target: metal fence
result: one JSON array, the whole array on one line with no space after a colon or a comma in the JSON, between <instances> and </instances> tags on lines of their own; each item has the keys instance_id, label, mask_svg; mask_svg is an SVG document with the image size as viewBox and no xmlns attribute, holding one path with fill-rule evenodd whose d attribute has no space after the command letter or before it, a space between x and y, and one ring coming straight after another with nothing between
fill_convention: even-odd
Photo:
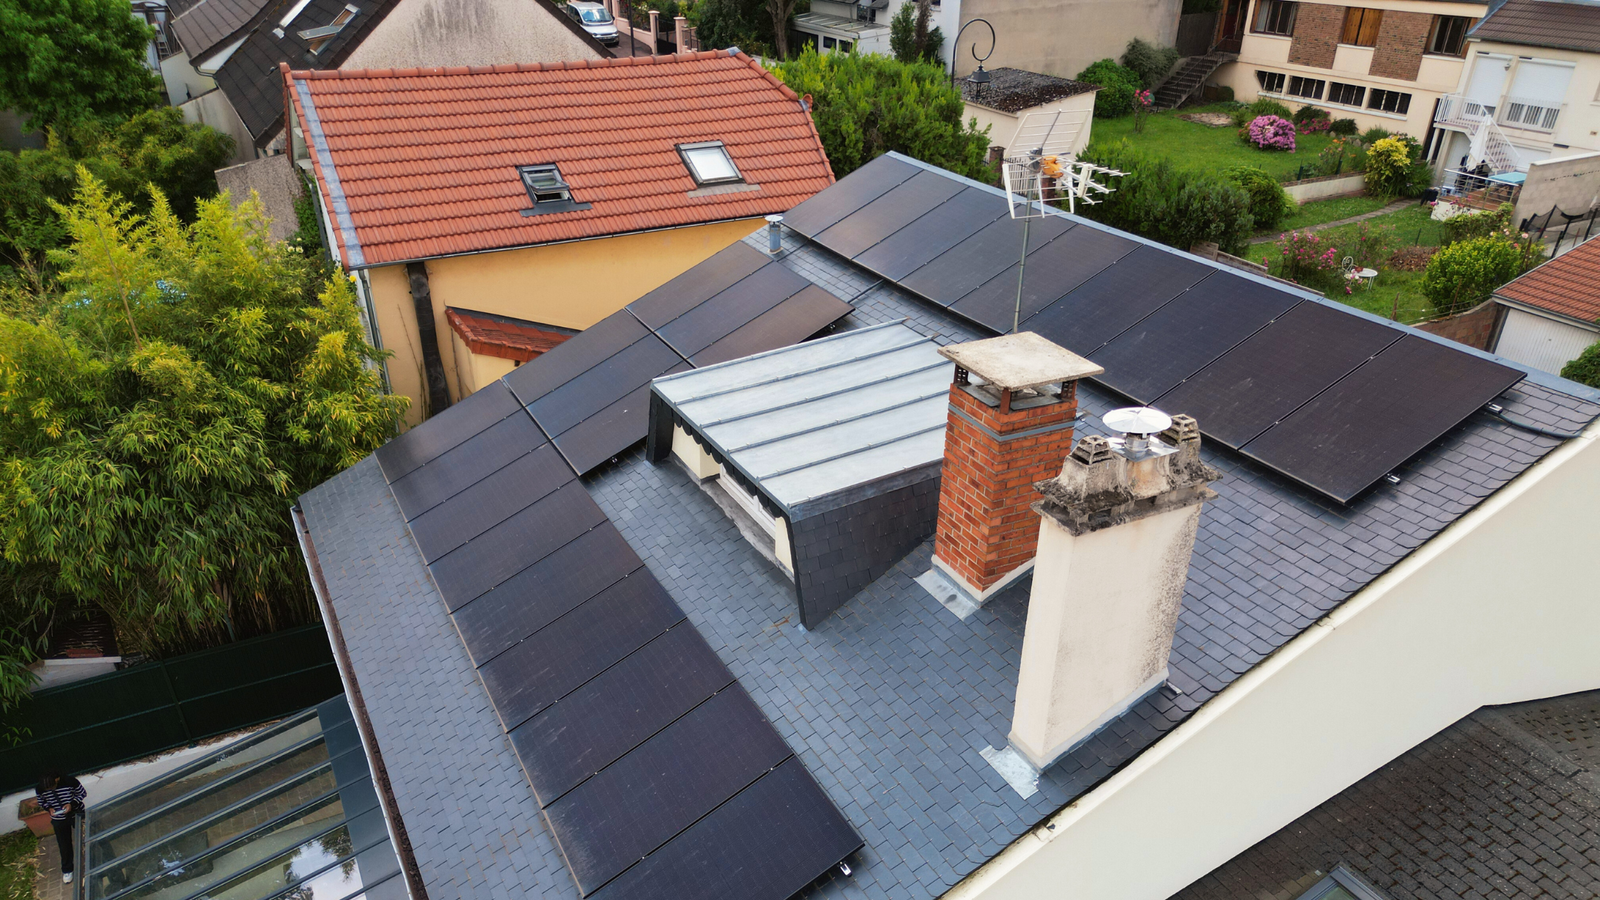
<instances>
[{"instance_id":1,"label":"metal fence","mask_svg":"<svg viewBox=\"0 0 1600 900\"><path fill-rule=\"evenodd\" d=\"M149 756L286 715L327 700L342 690L326 634L318 623L161 661L152 661L109 674L35 692L31 698L0 721L0 793L21 790L33 784L44 769L80 774Z\"/></svg>"},{"instance_id":2,"label":"metal fence","mask_svg":"<svg viewBox=\"0 0 1600 900\"><path fill-rule=\"evenodd\" d=\"M1529 217L1521 223L1520 230L1530 235L1533 240L1540 243L1553 239L1554 243L1551 252L1551 259L1560 254L1563 242L1572 241L1568 249L1588 240L1595 231L1595 218L1600 215L1600 209L1593 209L1577 214L1569 214L1553 206L1547 213Z\"/></svg>"}]
</instances>

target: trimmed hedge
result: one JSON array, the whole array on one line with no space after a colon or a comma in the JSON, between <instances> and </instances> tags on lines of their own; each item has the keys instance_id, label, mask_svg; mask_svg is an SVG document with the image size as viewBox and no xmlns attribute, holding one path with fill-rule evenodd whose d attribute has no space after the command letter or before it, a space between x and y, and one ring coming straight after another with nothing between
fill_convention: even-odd
<instances>
[{"instance_id":1,"label":"trimmed hedge","mask_svg":"<svg viewBox=\"0 0 1600 900\"><path fill-rule=\"evenodd\" d=\"M1111 144L1091 147L1082 154L1083 159L1128 173L1100 203L1078 207L1081 215L1183 250L1203 241L1216 242L1224 252L1241 253L1255 229L1250 193L1232 181L1212 173L1178 168L1167 160L1137 151L1127 140Z\"/></svg>"}]
</instances>

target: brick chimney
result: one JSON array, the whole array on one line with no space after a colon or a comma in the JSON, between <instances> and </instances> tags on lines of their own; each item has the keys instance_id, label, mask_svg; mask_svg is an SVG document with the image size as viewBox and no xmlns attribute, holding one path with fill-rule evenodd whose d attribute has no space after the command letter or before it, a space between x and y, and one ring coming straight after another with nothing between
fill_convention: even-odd
<instances>
[{"instance_id":1,"label":"brick chimney","mask_svg":"<svg viewBox=\"0 0 1600 900\"><path fill-rule=\"evenodd\" d=\"M1071 445L1077 408L1076 380L1103 372L1102 368L1033 333L1027 332L944 347L939 352L957 365L951 388L933 564L971 604L981 604L1031 568L1038 534L1037 517L1028 507L1034 498L1033 483L1055 476Z\"/></svg>"},{"instance_id":2,"label":"brick chimney","mask_svg":"<svg viewBox=\"0 0 1600 900\"><path fill-rule=\"evenodd\" d=\"M1222 475L1199 459L1200 435L1195 419L1183 415L1171 419L1153 410L1136 410L1122 420L1153 422L1160 435L1129 433L1125 438L1085 437L1071 450L1058 477L1039 483L1037 557L1027 618L1010 743L1035 768L1047 767L1163 684L1203 502L1216 496L1207 485ZM1118 416L1108 412L1106 422L1112 427Z\"/></svg>"}]
</instances>

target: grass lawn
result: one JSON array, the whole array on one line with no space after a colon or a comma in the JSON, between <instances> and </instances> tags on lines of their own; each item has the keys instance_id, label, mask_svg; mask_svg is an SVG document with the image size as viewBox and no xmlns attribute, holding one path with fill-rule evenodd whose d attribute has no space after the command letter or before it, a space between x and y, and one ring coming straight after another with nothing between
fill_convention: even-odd
<instances>
[{"instance_id":1,"label":"grass lawn","mask_svg":"<svg viewBox=\"0 0 1600 900\"><path fill-rule=\"evenodd\" d=\"M38 839L27 829L23 829L0 835L0 900L33 900L35 873L34 854Z\"/></svg>"},{"instance_id":2,"label":"grass lawn","mask_svg":"<svg viewBox=\"0 0 1600 900\"><path fill-rule=\"evenodd\" d=\"M1381 316L1395 318L1404 323L1411 324L1434 317L1433 310L1419 288L1423 273L1394 271L1379 267L1380 273L1370 287L1360 288L1347 295L1336 289L1328 294L1330 298ZM1375 217L1366 222L1329 229L1316 233L1336 247L1353 236L1361 224L1393 227L1392 249L1415 245L1437 247L1441 239L1441 223L1431 220L1429 207L1414 204L1397 212ZM1267 257L1273 274L1282 276L1281 243L1255 244L1250 251L1250 258L1258 262Z\"/></svg>"},{"instance_id":3,"label":"grass lawn","mask_svg":"<svg viewBox=\"0 0 1600 900\"><path fill-rule=\"evenodd\" d=\"M1319 153L1332 139L1326 134L1297 136L1295 152L1260 150L1238 138L1234 127L1212 127L1180 119L1178 115L1199 112L1227 112L1222 106L1201 106L1152 114L1147 120L1143 134L1134 133L1134 116L1112 119L1094 119L1091 144L1113 143L1126 137L1132 145L1144 151L1167 158L1184 167L1213 170L1238 165L1251 165L1262 169L1282 181L1292 180L1300 166L1314 167Z\"/></svg>"},{"instance_id":4,"label":"grass lawn","mask_svg":"<svg viewBox=\"0 0 1600 900\"><path fill-rule=\"evenodd\" d=\"M1311 201L1301 204L1273 231L1277 233L1286 232L1368 213L1381 209L1388 201L1378 198L1362 195Z\"/></svg>"}]
</instances>

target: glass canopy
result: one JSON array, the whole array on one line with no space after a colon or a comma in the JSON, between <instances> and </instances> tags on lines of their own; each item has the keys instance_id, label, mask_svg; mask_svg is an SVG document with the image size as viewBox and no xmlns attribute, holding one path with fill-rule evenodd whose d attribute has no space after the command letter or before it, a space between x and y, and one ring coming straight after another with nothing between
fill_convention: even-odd
<instances>
[{"instance_id":1,"label":"glass canopy","mask_svg":"<svg viewBox=\"0 0 1600 900\"><path fill-rule=\"evenodd\" d=\"M342 695L108 800L90 806L81 839L82 877L76 896L81 900L402 900L407 896L348 704Z\"/></svg>"}]
</instances>

